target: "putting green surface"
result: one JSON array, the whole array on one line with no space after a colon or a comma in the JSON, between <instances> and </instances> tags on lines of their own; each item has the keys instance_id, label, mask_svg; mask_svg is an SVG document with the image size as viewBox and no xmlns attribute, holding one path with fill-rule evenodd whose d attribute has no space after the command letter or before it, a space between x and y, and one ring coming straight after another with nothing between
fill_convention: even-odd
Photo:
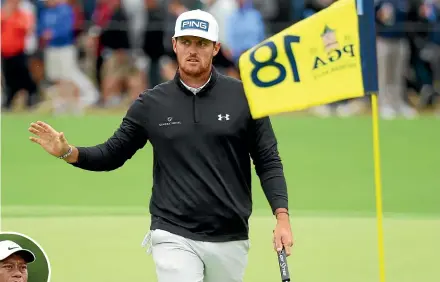
<instances>
[{"instance_id":1,"label":"putting green surface","mask_svg":"<svg viewBox=\"0 0 440 282\"><path fill-rule=\"evenodd\" d=\"M154 265L140 245L149 225L148 204L150 198L152 168L151 148L149 144L117 171L102 173L82 171L53 158L29 141L27 129L31 121L40 120L48 122L56 129L64 132L71 143L77 145L93 145L105 141L119 125L122 116L97 116L56 118L31 115L2 115L2 134L1 177L2 231L22 232L37 240L44 247L52 264L52 281L155 281ZM367 117L344 119L281 116L271 119L279 141L279 147L289 188L292 225L296 241L294 252L288 261L294 282L378 282L377 230L375 218L375 199L372 152L371 119ZM409 122L405 120L382 121L380 125L384 206L385 245L387 282L440 282L440 188L439 160L440 121L428 116ZM271 236L275 222L270 215L269 206L260 187L258 178L253 175L253 189L254 211L251 222L251 242L250 259L245 281L280 281L276 257L271 248Z\"/></svg>"},{"instance_id":2,"label":"putting green surface","mask_svg":"<svg viewBox=\"0 0 440 282\"><path fill-rule=\"evenodd\" d=\"M155 281L155 272L152 257L147 255L141 247L141 243L149 223L145 216L79 216L57 217L24 217L3 219L2 230L17 230L32 235L45 249L50 258L52 266L52 282L98 281L118 282L123 281ZM293 281L316 282L363 282L378 281L378 264L375 219L363 217L338 217L298 216L293 220L296 242L293 254L288 260ZM394 218L385 220L387 282L437 282L440 275L438 264L440 260L440 219L408 219ZM251 246L245 282L260 281L279 281L280 275L275 254L271 248L271 231L274 225L273 218L265 216L254 216L251 222Z\"/></svg>"}]
</instances>

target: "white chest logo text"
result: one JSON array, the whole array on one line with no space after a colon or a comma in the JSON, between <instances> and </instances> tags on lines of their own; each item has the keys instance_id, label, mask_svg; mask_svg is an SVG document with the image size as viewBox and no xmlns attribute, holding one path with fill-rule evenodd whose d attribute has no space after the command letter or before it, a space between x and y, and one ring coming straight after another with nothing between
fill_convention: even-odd
<instances>
[{"instance_id":1,"label":"white chest logo text","mask_svg":"<svg viewBox=\"0 0 440 282\"><path fill-rule=\"evenodd\" d=\"M228 114L224 114L226 115L219 114L218 116L218 120L221 121L226 120L230 120L230 115Z\"/></svg>"},{"instance_id":2,"label":"white chest logo text","mask_svg":"<svg viewBox=\"0 0 440 282\"><path fill-rule=\"evenodd\" d=\"M167 122L163 123L159 123L160 128L161 127L164 126L179 125L182 123L179 121L173 121L173 117L168 117L167 120Z\"/></svg>"}]
</instances>

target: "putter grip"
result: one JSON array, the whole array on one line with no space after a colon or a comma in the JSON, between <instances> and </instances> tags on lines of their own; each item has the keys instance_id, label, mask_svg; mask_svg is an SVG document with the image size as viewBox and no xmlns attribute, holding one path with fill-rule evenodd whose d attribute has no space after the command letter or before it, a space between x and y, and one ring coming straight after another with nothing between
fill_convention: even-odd
<instances>
[{"instance_id":1,"label":"putter grip","mask_svg":"<svg viewBox=\"0 0 440 282\"><path fill-rule=\"evenodd\" d=\"M281 281L284 282L289 282L290 280L290 276L288 268L287 259L287 257L284 249L277 253L280 270L281 277Z\"/></svg>"}]
</instances>

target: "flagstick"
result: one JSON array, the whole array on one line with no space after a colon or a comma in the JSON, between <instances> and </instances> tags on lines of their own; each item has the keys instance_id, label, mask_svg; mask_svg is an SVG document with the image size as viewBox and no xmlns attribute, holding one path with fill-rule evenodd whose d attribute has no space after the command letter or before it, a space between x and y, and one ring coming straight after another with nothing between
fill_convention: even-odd
<instances>
[{"instance_id":1,"label":"flagstick","mask_svg":"<svg viewBox=\"0 0 440 282\"><path fill-rule=\"evenodd\" d=\"M385 282L385 266L384 243L383 218L382 197L381 170L380 164L379 131L379 121L378 104L378 100L377 93L372 93L371 97L372 109L372 116L373 138L374 169L375 178L376 200L377 226L378 235L379 267L380 282Z\"/></svg>"},{"instance_id":2,"label":"flagstick","mask_svg":"<svg viewBox=\"0 0 440 282\"><path fill-rule=\"evenodd\" d=\"M382 197L381 169L380 164L380 153L379 130L379 121L378 104L378 100L377 93L371 93L372 117L373 139L374 168L374 172L376 195L376 206L377 220L378 242L379 268L379 272L380 282L385 282L385 266L384 243L383 218ZM356 0L358 17L364 14L364 5L363 0Z\"/></svg>"}]
</instances>

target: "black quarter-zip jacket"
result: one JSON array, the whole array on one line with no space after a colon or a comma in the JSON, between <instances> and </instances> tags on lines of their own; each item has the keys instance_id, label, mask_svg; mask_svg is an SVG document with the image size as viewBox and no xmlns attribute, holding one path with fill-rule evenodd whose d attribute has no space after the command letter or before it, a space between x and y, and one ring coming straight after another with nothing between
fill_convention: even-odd
<instances>
[{"instance_id":1,"label":"black quarter-zip jacket","mask_svg":"<svg viewBox=\"0 0 440 282\"><path fill-rule=\"evenodd\" d=\"M105 143L91 147L79 147L79 160L73 166L92 171L110 171L120 167L148 142L152 144L154 159L152 196L150 201L151 229L162 229L190 239L213 242L219 242L248 239L248 220L252 211L251 172L253 162L265 194L273 212L278 208L288 208L287 189L282 164L277 147L277 141L269 118L252 119L248 104L241 81L220 74L213 68L211 80L196 96L183 85L177 72L175 78L141 94L128 110L119 128Z\"/></svg>"}]
</instances>

